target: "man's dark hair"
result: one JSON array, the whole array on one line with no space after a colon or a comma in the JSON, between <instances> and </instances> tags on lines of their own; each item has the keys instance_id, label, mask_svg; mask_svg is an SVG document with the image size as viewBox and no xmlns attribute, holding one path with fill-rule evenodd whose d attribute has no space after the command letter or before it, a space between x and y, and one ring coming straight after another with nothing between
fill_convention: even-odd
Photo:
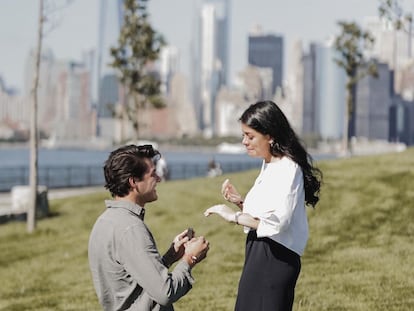
<instances>
[{"instance_id":1,"label":"man's dark hair","mask_svg":"<svg viewBox=\"0 0 414 311\"><path fill-rule=\"evenodd\" d=\"M105 188L109 190L112 196L124 197L128 194L131 188L129 182L129 178L141 180L149 168L146 159L149 159L153 161L160 157L160 153L151 146L153 145L126 145L111 152L104 165Z\"/></svg>"}]
</instances>

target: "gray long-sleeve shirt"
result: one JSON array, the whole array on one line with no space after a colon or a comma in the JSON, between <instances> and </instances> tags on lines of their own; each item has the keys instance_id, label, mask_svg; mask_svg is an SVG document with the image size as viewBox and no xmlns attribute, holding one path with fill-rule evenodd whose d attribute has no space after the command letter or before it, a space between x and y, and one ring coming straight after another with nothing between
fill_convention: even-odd
<instances>
[{"instance_id":1,"label":"gray long-sleeve shirt","mask_svg":"<svg viewBox=\"0 0 414 311\"><path fill-rule=\"evenodd\" d=\"M106 200L107 209L97 220L90 235L88 252L90 269L99 301L105 310L170 311L174 310L172 304L187 293L191 288L194 281L191 275L191 268L185 261L180 261L171 273L163 263L162 258L158 251L153 236L143 221L145 209L131 202L124 201Z\"/></svg>"}]
</instances>

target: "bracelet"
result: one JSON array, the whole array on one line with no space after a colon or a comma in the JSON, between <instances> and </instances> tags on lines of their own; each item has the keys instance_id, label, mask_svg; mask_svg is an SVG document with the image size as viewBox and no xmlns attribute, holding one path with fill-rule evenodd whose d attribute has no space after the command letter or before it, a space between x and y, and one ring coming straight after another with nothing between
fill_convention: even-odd
<instances>
[{"instance_id":1,"label":"bracelet","mask_svg":"<svg viewBox=\"0 0 414 311\"><path fill-rule=\"evenodd\" d=\"M243 213L239 211L238 210L235 214L235 223L238 224L239 224L238 220L240 215Z\"/></svg>"}]
</instances>

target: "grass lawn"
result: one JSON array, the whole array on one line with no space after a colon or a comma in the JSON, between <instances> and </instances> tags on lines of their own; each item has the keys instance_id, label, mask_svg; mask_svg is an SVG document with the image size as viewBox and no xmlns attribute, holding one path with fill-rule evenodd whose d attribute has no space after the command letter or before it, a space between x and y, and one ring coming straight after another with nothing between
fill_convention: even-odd
<instances>
[{"instance_id":1,"label":"grass lawn","mask_svg":"<svg viewBox=\"0 0 414 311\"><path fill-rule=\"evenodd\" d=\"M310 239L302 261L302 269L296 289L295 310L350 310L354 311L403 310L414 310L414 148L404 152L391 154L325 161L318 163L324 174L324 181L321 200L314 211L309 207ZM0 225L0 310L14 311L33 310L100 310L90 276L87 258L87 246L90 230L96 218L104 209L103 200L110 197L103 191L95 194L50 201L51 217L39 220L35 234L27 234L25 222L11 222ZM146 221L155 236L160 251L164 252L175 235L189 226L195 227L196 235L205 235L212 245L207 259L193 270L196 282L191 292L175 304L176 311L233 310L238 282L244 259L244 244L245 236L240 227L226 223L215 215L205 219L202 213L209 206L224 202L220 194L221 182L229 177L243 195L250 187L258 172L254 171L230 174L214 178L204 178L163 183L158 186L159 200L147 206Z\"/></svg>"}]
</instances>

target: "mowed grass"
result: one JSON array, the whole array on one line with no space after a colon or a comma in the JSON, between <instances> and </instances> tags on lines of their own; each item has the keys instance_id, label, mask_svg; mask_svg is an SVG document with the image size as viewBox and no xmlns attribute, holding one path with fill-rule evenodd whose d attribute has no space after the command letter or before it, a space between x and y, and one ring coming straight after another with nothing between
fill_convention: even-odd
<instances>
[{"instance_id":1,"label":"mowed grass","mask_svg":"<svg viewBox=\"0 0 414 311\"><path fill-rule=\"evenodd\" d=\"M295 310L345 310L360 311L376 310L414 310L414 148L401 153L333 160L317 163L324 173L324 182L320 204L314 209L308 208L310 228L310 239L302 261L302 270L296 289ZM92 284L87 261L87 247L90 230L96 218L104 209L103 200L110 197L104 190L100 193L50 201L51 217L38 221L36 233L29 235L24 222L11 222L0 225L0 310L14 311L31 310L100 310ZM203 211L211 205L224 202L220 194L221 182L229 177L243 195L253 183L258 171L251 171L225 175L215 178L207 178L161 183L158 187L159 201L147 205L146 222L154 234L160 251L164 253L175 235L191 225L198 235L204 235L212 244L206 261L196 266L193 272L196 282L191 292L175 304L176 311L233 310L238 282L244 259L244 245L245 237L241 227L226 223L217 216L203 217Z\"/></svg>"}]
</instances>

